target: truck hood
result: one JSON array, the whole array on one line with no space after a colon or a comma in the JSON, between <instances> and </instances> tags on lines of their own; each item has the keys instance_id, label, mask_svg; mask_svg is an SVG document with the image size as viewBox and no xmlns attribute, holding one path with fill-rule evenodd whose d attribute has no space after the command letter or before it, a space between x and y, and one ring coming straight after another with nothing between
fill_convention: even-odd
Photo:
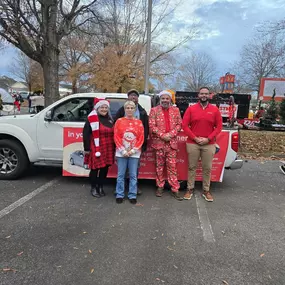
<instances>
[{"instance_id":1,"label":"truck hood","mask_svg":"<svg viewBox=\"0 0 285 285\"><path fill-rule=\"evenodd\" d=\"M35 115L34 114L32 115L27 114L25 115L9 115L1 116L0 119L0 123L9 123L13 124L18 121L21 120L21 121L33 119Z\"/></svg>"}]
</instances>

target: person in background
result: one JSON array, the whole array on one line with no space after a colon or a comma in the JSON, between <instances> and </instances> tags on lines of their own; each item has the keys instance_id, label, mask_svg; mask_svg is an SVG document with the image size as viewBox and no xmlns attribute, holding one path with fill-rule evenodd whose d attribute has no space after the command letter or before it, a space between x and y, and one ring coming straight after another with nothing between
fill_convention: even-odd
<instances>
[{"instance_id":1,"label":"person in background","mask_svg":"<svg viewBox=\"0 0 285 285\"><path fill-rule=\"evenodd\" d=\"M3 105L2 95L0 93L0 117L2 115Z\"/></svg>"},{"instance_id":2,"label":"person in background","mask_svg":"<svg viewBox=\"0 0 285 285\"><path fill-rule=\"evenodd\" d=\"M265 112L264 108L262 107L260 107L260 108L256 113L255 117L259 119L260 118L264 116Z\"/></svg>"},{"instance_id":3,"label":"person in background","mask_svg":"<svg viewBox=\"0 0 285 285\"><path fill-rule=\"evenodd\" d=\"M186 145L188 156L188 177L187 190L184 196L184 200L190 200L193 194L196 175L197 164L200 158L202 162L203 184L203 191L202 195L206 201L211 202L213 201L213 197L210 192L210 186L212 163L216 150L216 138L222 129L222 118L219 109L215 106L209 103L210 95L209 87L201 87L198 94L199 102L192 106L188 107L183 118L182 126L185 133L188 137Z\"/></svg>"},{"instance_id":4,"label":"person in background","mask_svg":"<svg viewBox=\"0 0 285 285\"><path fill-rule=\"evenodd\" d=\"M110 105L107 100L94 98L94 107L90 114L89 114L83 130L83 140L85 156L85 163L88 164L90 171L91 195L98 198L105 196L103 186L106 180L109 167L114 163L114 150L115 150L113 137L114 135L113 122L110 116Z\"/></svg>"},{"instance_id":5,"label":"person in background","mask_svg":"<svg viewBox=\"0 0 285 285\"><path fill-rule=\"evenodd\" d=\"M144 129L143 125L141 121L135 117L136 108L136 104L132 101L126 101L124 108L125 116L117 120L115 124L114 131L114 138L116 146L116 156L118 169L116 189L116 201L119 205L124 201L125 181L125 177L127 169L129 173L129 189L128 196L130 203L135 204L137 203L137 181L138 167L139 161L142 151L142 146L144 142Z\"/></svg>"},{"instance_id":6,"label":"person in background","mask_svg":"<svg viewBox=\"0 0 285 285\"><path fill-rule=\"evenodd\" d=\"M32 102L30 98L32 95L30 91L27 97L28 103L29 113L33 113L32 112L31 102Z\"/></svg>"},{"instance_id":7,"label":"person in background","mask_svg":"<svg viewBox=\"0 0 285 285\"><path fill-rule=\"evenodd\" d=\"M32 97L30 97L31 103L31 107L34 108L36 113L38 113L44 109L45 101L44 95L41 93L37 92L36 91Z\"/></svg>"},{"instance_id":8,"label":"person in background","mask_svg":"<svg viewBox=\"0 0 285 285\"><path fill-rule=\"evenodd\" d=\"M138 119L142 122L144 129L144 141L142 147L142 152L145 152L147 149L147 142L149 131L149 125L147 112L145 110L138 102L139 97L139 93L136 89L132 89L127 92L128 100L132 101L134 102L136 107L135 110L134 117ZM124 106L122 106L117 112L117 113L114 120L116 122L118 119L126 116ZM141 189L138 186L137 195L141 195L142 193ZM138 167L138 173L139 171L139 165ZM140 162L139 160L139 164L140 166Z\"/></svg>"},{"instance_id":9,"label":"person in background","mask_svg":"<svg viewBox=\"0 0 285 285\"><path fill-rule=\"evenodd\" d=\"M16 110L20 113L21 108L21 104L19 94L17 93L13 93L12 96L14 99L14 106L18 109Z\"/></svg>"},{"instance_id":10,"label":"person in background","mask_svg":"<svg viewBox=\"0 0 285 285\"><path fill-rule=\"evenodd\" d=\"M152 147L155 151L156 163L156 182L157 186L156 197L162 197L165 183L164 172L165 164L167 171L167 178L170 185L171 185L172 195L179 201L184 200L179 194L180 185L177 179L177 153L178 149L177 136L181 129L181 116L178 108L171 105L172 95L169 91L165 90L159 93L160 103L161 104L151 109L149 116L149 121L150 135L152 139Z\"/></svg>"}]
</instances>

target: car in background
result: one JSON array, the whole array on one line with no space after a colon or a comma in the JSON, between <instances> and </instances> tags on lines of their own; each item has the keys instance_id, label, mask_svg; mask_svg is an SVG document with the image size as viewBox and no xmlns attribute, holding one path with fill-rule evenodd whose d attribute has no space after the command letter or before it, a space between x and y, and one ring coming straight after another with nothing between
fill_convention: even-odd
<instances>
[{"instance_id":1,"label":"car in background","mask_svg":"<svg viewBox=\"0 0 285 285\"><path fill-rule=\"evenodd\" d=\"M30 93L31 92L26 91L23 91L19 92L19 93L24 100L27 100L27 98Z\"/></svg>"},{"instance_id":2,"label":"car in background","mask_svg":"<svg viewBox=\"0 0 285 285\"><path fill-rule=\"evenodd\" d=\"M70 154L70 159L69 161L71 165L75 165L77 166L84 167L84 154L82 150L78 150Z\"/></svg>"}]
</instances>

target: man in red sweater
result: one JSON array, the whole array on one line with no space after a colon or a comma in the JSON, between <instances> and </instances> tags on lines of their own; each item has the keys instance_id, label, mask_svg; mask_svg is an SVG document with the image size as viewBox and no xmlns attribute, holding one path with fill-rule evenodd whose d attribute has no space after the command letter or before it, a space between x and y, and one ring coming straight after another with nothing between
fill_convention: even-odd
<instances>
[{"instance_id":1,"label":"man in red sweater","mask_svg":"<svg viewBox=\"0 0 285 285\"><path fill-rule=\"evenodd\" d=\"M219 109L215 106L209 103L210 95L209 87L200 88L198 96L200 102L187 108L183 118L182 127L188 138L186 146L188 155L188 179L187 190L184 196L184 200L190 200L193 194L196 174L197 165L200 158L202 162L203 178L203 191L202 195L206 201L212 202L213 198L210 192L210 186L212 163L214 155L216 150L215 143L216 136L222 131L222 118Z\"/></svg>"}]
</instances>

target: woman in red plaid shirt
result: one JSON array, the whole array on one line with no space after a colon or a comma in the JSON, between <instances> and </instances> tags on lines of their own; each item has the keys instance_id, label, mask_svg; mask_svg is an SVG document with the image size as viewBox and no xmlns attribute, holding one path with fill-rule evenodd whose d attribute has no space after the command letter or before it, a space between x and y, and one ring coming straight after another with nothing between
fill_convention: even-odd
<instances>
[{"instance_id":1,"label":"woman in red plaid shirt","mask_svg":"<svg viewBox=\"0 0 285 285\"><path fill-rule=\"evenodd\" d=\"M90 171L91 193L93 197L99 198L106 195L103 189L103 185L107 177L108 169L114 162L114 135L113 122L109 114L110 105L108 101L103 99L99 99L95 98L94 103L94 107L93 111L89 114L83 130L83 139L85 155L85 163L89 165Z\"/></svg>"}]
</instances>

